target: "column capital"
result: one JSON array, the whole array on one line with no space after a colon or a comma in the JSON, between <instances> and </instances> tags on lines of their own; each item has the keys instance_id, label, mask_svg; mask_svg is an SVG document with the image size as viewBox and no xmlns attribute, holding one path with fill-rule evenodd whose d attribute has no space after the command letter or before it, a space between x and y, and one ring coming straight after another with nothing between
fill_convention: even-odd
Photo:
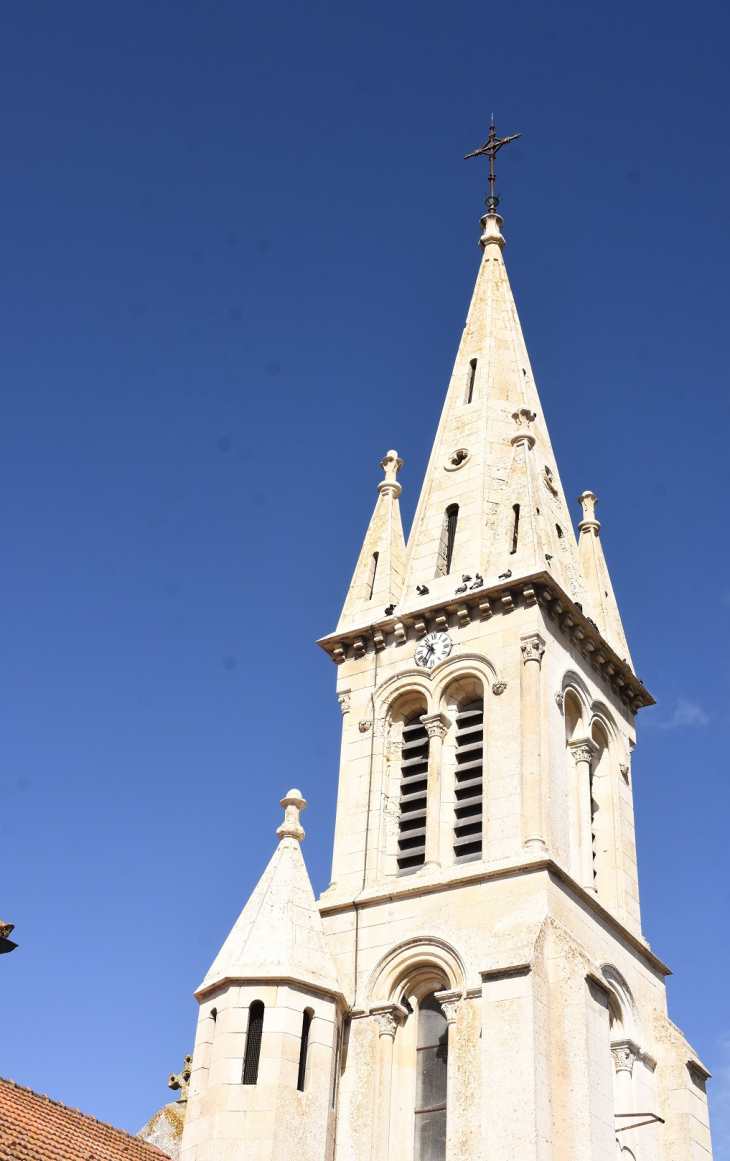
<instances>
[{"instance_id":1,"label":"column capital","mask_svg":"<svg viewBox=\"0 0 730 1161\"><path fill-rule=\"evenodd\" d=\"M545 641L539 633L532 633L521 638L521 649L523 657L523 662L536 661L540 664L545 651Z\"/></svg>"},{"instance_id":2,"label":"column capital","mask_svg":"<svg viewBox=\"0 0 730 1161\"><path fill-rule=\"evenodd\" d=\"M350 704L351 690L344 690L337 694L337 699L343 716L347 713L349 713L351 708Z\"/></svg>"},{"instance_id":3,"label":"column capital","mask_svg":"<svg viewBox=\"0 0 730 1161\"><path fill-rule=\"evenodd\" d=\"M405 1021L407 1013L399 1004L377 1005L370 1009L370 1013L378 1029L379 1038L386 1036L394 1038L397 1030Z\"/></svg>"},{"instance_id":4,"label":"column capital","mask_svg":"<svg viewBox=\"0 0 730 1161\"><path fill-rule=\"evenodd\" d=\"M459 1003L463 997L461 991L443 991L435 994L435 998L439 1003L448 1025L455 1024L457 1020Z\"/></svg>"},{"instance_id":5,"label":"column capital","mask_svg":"<svg viewBox=\"0 0 730 1161\"><path fill-rule=\"evenodd\" d=\"M591 764L595 756L598 752L598 746L590 739L580 739L568 743L568 746L572 753L576 763L584 762Z\"/></svg>"},{"instance_id":6,"label":"column capital","mask_svg":"<svg viewBox=\"0 0 730 1161\"><path fill-rule=\"evenodd\" d=\"M639 1053L639 1048L637 1044L629 1039L612 1042L611 1049L612 1054L616 1071L619 1072L625 1071L631 1075L634 1063Z\"/></svg>"},{"instance_id":7,"label":"column capital","mask_svg":"<svg viewBox=\"0 0 730 1161\"><path fill-rule=\"evenodd\" d=\"M452 723L450 718L442 712L438 712L433 714L422 715L420 719L427 731L429 738L434 737L444 738Z\"/></svg>"}]
</instances>

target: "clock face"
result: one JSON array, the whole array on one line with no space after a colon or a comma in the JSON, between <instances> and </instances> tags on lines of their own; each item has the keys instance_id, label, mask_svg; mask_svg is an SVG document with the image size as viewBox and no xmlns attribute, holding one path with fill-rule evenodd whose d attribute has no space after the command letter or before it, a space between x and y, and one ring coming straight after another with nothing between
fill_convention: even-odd
<instances>
[{"instance_id":1,"label":"clock face","mask_svg":"<svg viewBox=\"0 0 730 1161\"><path fill-rule=\"evenodd\" d=\"M446 632L431 632L421 639L417 646L415 653L416 664L422 667L433 668L436 664L449 656L452 648L452 640Z\"/></svg>"}]
</instances>

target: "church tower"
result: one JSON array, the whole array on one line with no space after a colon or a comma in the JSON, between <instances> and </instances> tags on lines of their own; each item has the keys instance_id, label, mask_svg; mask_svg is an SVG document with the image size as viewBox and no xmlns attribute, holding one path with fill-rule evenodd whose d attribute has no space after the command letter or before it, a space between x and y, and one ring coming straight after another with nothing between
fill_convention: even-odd
<instances>
[{"instance_id":1,"label":"church tower","mask_svg":"<svg viewBox=\"0 0 730 1161\"><path fill-rule=\"evenodd\" d=\"M482 262L407 546L402 533L398 454L387 452L375 508L336 632L318 642L336 664L342 738L332 880L315 908L292 820L275 857L199 992L201 1011L182 1161L236 1158L319 1161L709 1161L711 1154L705 1087L708 1074L666 1012L665 967L642 935L634 836L631 763L637 712L654 700L635 675L602 549L593 493L586 491L576 540L504 264L502 221L494 198L481 223ZM254 1096L245 1076L254 1033L267 1066ZM296 1071L310 1028L318 1027L318 1071ZM304 956L291 910L298 907L308 943Z\"/></svg>"}]
</instances>

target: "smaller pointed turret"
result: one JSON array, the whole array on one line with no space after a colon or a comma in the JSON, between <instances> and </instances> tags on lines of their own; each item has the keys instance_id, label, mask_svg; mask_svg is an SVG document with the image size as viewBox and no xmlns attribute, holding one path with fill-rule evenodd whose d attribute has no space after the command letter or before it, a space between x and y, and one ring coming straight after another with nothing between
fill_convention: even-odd
<instances>
[{"instance_id":1,"label":"smaller pointed turret","mask_svg":"<svg viewBox=\"0 0 730 1161\"><path fill-rule=\"evenodd\" d=\"M221 1156L249 1156L259 1161L318 1161L327 1156L333 1129L332 1084L341 1031L341 1012L346 1006L300 847L304 834L299 815L308 804L295 788L280 801L286 816L277 831L280 843L249 900L196 994L200 1008L181 1155L182 1161L220 1161Z\"/></svg>"},{"instance_id":2,"label":"smaller pointed turret","mask_svg":"<svg viewBox=\"0 0 730 1161\"><path fill-rule=\"evenodd\" d=\"M585 490L578 499L583 509L583 518L579 524L579 554L591 607L588 611L596 623L603 637L619 656L631 665L631 660L625 635L599 535L601 525L595 517L595 506L598 501L594 493Z\"/></svg>"},{"instance_id":3,"label":"smaller pointed turret","mask_svg":"<svg viewBox=\"0 0 730 1161\"><path fill-rule=\"evenodd\" d=\"M405 546L399 502L401 486L396 480L403 461L399 459L396 451L390 450L380 464L385 473L385 478L378 486L379 496L372 516L339 622L338 632L369 620L369 613L374 609L380 616L384 607L397 604L401 597L405 568Z\"/></svg>"}]
</instances>

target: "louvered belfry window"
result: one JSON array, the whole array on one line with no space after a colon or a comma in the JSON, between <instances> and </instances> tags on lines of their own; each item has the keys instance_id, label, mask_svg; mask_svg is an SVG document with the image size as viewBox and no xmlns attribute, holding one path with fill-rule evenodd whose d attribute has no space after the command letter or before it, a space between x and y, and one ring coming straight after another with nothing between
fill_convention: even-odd
<instances>
[{"instance_id":1,"label":"louvered belfry window","mask_svg":"<svg viewBox=\"0 0 730 1161\"><path fill-rule=\"evenodd\" d=\"M397 864L401 874L408 873L423 865L425 858L425 838L429 741L427 732L420 720L420 714L404 725L401 764L401 789Z\"/></svg>"},{"instance_id":2,"label":"louvered belfry window","mask_svg":"<svg viewBox=\"0 0 730 1161\"><path fill-rule=\"evenodd\" d=\"M242 1081L244 1085L257 1085L263 1028L264 1004L258 1000L250 1005L248 1031Z\"/></svg>"},{"instance_id":3,"label":"louvered belfry window","mask_svg":"<svg viewBox=\"0 0 730 1161\"><path fill-rule=\"evenodd\" d=\"M456 763L454 852L456 862L465 862L482 858L483 772L483 703L480 699L468 705L456 715Z\"/></svg>"}]
</instances>

